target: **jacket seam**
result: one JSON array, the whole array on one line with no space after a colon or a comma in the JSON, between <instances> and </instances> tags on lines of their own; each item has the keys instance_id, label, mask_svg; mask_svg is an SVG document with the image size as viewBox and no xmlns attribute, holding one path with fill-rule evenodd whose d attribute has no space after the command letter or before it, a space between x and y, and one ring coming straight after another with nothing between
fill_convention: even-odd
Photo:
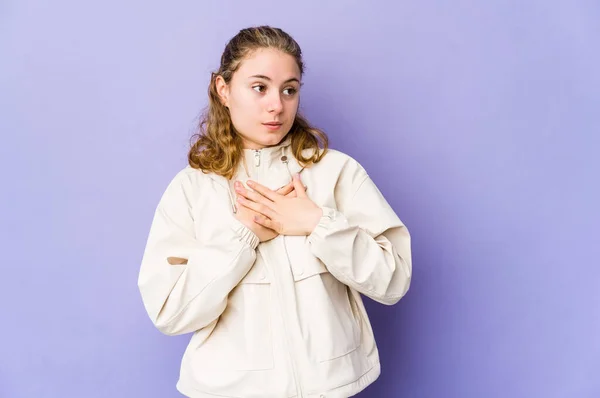
<instances>
[{"instance_id":1,"label":"jacket seam","mask_svg":"<svg viewBox=\"0 0 600 398\"><path fill-rule=\"evenodd\" d=\"M356 195L362 186L370 177L367 173L366 175L358 185L358 186L352 195L349 200L353 200Z\"/></svg>"}]
</instances>

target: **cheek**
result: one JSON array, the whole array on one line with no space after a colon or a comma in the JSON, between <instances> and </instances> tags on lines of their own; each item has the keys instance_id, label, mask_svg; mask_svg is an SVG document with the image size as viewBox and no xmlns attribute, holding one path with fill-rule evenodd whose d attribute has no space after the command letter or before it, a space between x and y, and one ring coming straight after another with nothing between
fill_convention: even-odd
<instances>
[{"instance_id":1,"label":"cheek","mask_svg":"<svg viewBox=\"0 0 600 398\"><path fill-rule=\"evenodd\" d=\"M244 94L240 95L232 96L230 100L230 111L231 117L233 122L237 124L247 124L252 122L256 117L256 110L258 107L258 102L251 94Z\"/></svg>"},{"instance_id":2,"label":"cheek","mask_svg":"<svg viewBox=\"0 0 600 398\"><path fill-rule=\"evenodd\" d=\"M287 101L286 106L286 112L288 115L295 116L298 110L299 104L299 99L297 96L295 99Z\"/></svg>"}]
</instances>

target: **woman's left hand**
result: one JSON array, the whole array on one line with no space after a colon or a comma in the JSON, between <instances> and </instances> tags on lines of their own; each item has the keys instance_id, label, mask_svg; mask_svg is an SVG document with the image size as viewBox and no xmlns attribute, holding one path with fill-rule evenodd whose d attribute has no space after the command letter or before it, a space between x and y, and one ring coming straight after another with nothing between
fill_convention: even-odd
<instances>
[{"instance_id":1,"label":"woman's left hand","mask_svg":"<svg viewBox=\"0 0 600 398\"><path fill-rule=\"evenodd\" d=\"M294 190L297 197L285 196L271 190L264 186L252 181L246 182L255 192L250 191L241 186L235 188L238 195L238 203L243 206L253 210L261 215L254 216L254 222L271 229L282 235L309 235L317 225L322 215L322 209L313 202L308 196L298 174L293 177Z\"/></svg>"}]
</instances>

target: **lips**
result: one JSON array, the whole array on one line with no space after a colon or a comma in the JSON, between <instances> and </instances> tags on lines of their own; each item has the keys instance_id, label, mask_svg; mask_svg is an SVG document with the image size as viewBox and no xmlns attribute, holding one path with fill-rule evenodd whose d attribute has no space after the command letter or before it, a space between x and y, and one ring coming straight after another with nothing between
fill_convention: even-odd
<instances>
[{"instance_id":1,"label":"lips","mask_svg":"<svg viewBox=\"0 0 600 398\"><path fill-rule=\"evenodd\" d=\"M264 125L271 126L280 126L283 124L280 122L266 122L268 123L263 123Z\"/></svg>"}]
</instances>

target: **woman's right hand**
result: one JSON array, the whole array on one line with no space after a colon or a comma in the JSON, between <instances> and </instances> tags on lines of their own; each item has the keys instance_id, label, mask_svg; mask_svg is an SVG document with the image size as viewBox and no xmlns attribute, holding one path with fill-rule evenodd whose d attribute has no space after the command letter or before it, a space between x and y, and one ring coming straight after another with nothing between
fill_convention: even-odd
<instances>
[{"instance_id":1,"label":"woman's right hand","mask_svg":"<svg viewBox=\"0 0 600 398\"><path fill-rule=\"evenodd\" d=\"M256 234L260 242L266 242L278 236L279 234L273 230L265 227L259 224L254 221L254 216L259 215L259 213L245 207L237 205L237 211L235 215L236 219L237 219L254 233ZM295 196L293 182L292 182L276 191L279 194L285 196ZM242 184L236 181L235 184Z\"/></svg>"}]
</instances>

